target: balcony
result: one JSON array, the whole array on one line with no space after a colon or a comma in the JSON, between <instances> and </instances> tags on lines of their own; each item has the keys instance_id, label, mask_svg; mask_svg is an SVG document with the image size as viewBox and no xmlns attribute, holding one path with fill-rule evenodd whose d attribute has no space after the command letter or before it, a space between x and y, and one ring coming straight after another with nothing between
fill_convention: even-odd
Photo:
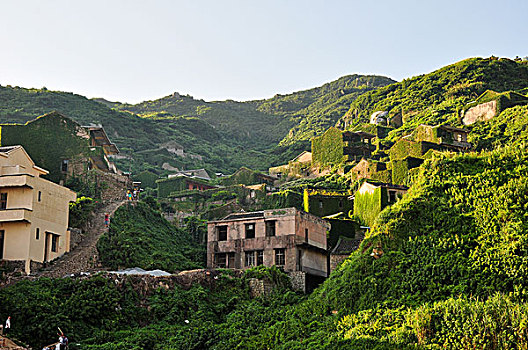
<instances>
[{"instance_id":1,"label":"balcony","mask_svg":"<svg viewBox=\"0 0 528 350\"><path fill-rule=\"evenodd\" d=\"M32 212L30 209L24 208L9 208L11 209L0 210L0 222L31 222L31 216Z\"/></svg>"},{"instance_id":2,"label":"balcony","mask_svg":"<svg viewBox=\"0 0 528 350\"><path fill-rule=\"evenodd\" d=\"M29 179L33 176L23 174L20 174L16 175L6 175L0 176L0 188L18 187L22 187L27 186L25 187L34 188L31 184L31 179Z\"/></svg>"}]
</instances>

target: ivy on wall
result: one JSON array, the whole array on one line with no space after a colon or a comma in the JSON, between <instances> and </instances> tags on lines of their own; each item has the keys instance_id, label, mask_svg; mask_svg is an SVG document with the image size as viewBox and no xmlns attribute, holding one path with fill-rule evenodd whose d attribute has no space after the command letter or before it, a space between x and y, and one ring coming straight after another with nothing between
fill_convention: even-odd
<instances>
[{"instance_id":1,"label":"ivy on wall","mask_svg":"<svg viewBox=\"0 0 528 350\"><path fill-rule=\"evenodd\" d=\"M374 223L378 215L387 203L387 196L386 191L383 187L378 187L372 193L368 192L362 193L356 192L354 200L354 216L358 217L362 222L368 226L372 226Z\"/></svg>"},{"instance_id":2,"label":"ivy on wall","mask_svg":"<svg viewBox=\"0 0 528 350\"><path fill-rule=\"evenodd\" d=\"M3 146L22 145L35 164L49 171L49 175L43 176L54 182L59 182L64 176L61 170L61 162L65 159L73 159L78 157L101 156L101 150L99 146L92 152L88 139L77 135L82 131L79 124L68 118L56 112L47 114L25 124L15 124L1 125L1 134L0 145Z\"/></svg>"},{"instance_id":3,"label":"ivy on wall","mask_svg":"<svg viewBox=\"0 0 528 350\"><path fill-rule=\"evenodd\" d=\"M318 166L324 166L332 164L338 164L342 163L344 159L343 150L344 145L342 131L334 127L330 127L323 135L312 139L312 164Z\"/></svg>"}]
</instances>

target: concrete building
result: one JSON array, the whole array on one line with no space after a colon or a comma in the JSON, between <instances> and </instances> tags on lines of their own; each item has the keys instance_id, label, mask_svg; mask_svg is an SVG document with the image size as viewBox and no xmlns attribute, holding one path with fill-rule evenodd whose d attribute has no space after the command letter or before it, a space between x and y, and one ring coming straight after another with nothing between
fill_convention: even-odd
<instances>
[{"instance_id":1,"label":"concrete building","mask_svg":"<svg viewBox=\"0 0 528 350\"><path fill-rule=\"evenodd\" d=\"M70 239L68 228L69 202L75 201L77 195L73 191L40 177L49 173L35 164L22 146L0 147L0 260L23 262L25 272L29 274L32 268L54 259L69 251Z\"/></svg>"},{"instance_id":2,"label":"concrete building","mask_svg":"<svg viewBox=\"0 0 528 350\"><path fill-rule=\"evenodd\" d=\"M260 211L256 212L231 214L222 220L208 222L207 266L211 268L231 268L244 269L259 265L271 266L275 265L281 268L291 276L294 287L307 292L327 277L328 273L327 252L327 233L330 228L330 224L316 216L294 208L286 208Z\"/></svg>"}]
</instances>

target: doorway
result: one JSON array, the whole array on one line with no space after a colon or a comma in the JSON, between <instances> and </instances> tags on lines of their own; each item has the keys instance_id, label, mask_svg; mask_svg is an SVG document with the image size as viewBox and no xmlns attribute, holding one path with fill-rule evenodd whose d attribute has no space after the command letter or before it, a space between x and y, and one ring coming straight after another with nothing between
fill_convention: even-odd
<instances>
[{"instance_id":1,"label":"doorway","mask_svg":"<svg viewBox=\"0 0 528 350\"><path fill-rule=\"evenodd\" d=\"M4 230L0 230L0 259L1 261L4 257L4 246L5 236L5 232Z\"/></svg>"}]
</instances>

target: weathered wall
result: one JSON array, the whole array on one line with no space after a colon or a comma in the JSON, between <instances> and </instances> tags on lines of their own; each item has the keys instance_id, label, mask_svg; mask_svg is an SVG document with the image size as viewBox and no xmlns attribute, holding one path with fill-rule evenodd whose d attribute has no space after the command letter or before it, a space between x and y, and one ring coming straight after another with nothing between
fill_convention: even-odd
<instances>
[{"instance_id":1,"label":"weathered wall","mask_svg":"<svg viewBox=\"0 0 528 350\"><path fill-rule=\"evenodd\" d=\"M463 125L469 125L473 124L478 121L483 121L488 120L494 117L497 113L497 101L496 100L484 103L483 103L469 109L465 112L462 121Z\"/></svg>"}]
</instances>

